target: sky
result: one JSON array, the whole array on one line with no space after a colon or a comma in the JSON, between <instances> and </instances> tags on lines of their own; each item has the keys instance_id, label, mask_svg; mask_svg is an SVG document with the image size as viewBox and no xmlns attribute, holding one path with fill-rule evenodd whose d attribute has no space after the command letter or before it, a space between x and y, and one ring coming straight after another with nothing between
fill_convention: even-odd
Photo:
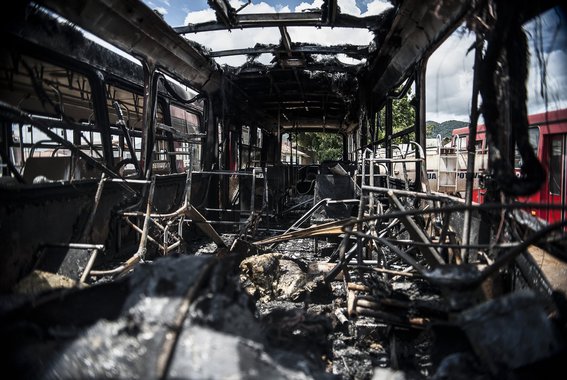
<instances>
[{"instance_id":1,"label":"sky","mask_svg":"<svg viewBox=\"0 0 567 380\"><path fill-rule=\"evenodd\" d=\"M531 67L528 82L528 112L532 114L567 107L567 21L565 15L552 9L539 19L524 26L529 38ZM427 119L439 122L450 120L469 121L473 73L473 52L467 53L474 40L474 35L461 28L446 40L429 59L426 79L427 85ZM280 35L276 28L253 29L211 32L185 35L185 37L200 43L213 51L240 48L253 47L256 43L275 44L279 43ZM214 20L214 12L209 7L206 0L143 0L148 6L162 14L166 22L172 26L177 26ZM323 44L345 44L368 45L372 39L372 34L365 29L290 27L288 31L293 42L309 42ZM286 12L299 12L313 8L320 8L323 0L254 0L239 13ZM385 0L338 0L341 12L358 16L376 15L392 6ZM245 62L245 56L216 58L219 64L239 65ZM230 0L232 6L236 9L248 2L244 0ZM259 57L260 62L268 64L272 57L266 54ZM359 62L343 56L338 56L341 61L354 64Z\"/></svg>"}]
</instances>

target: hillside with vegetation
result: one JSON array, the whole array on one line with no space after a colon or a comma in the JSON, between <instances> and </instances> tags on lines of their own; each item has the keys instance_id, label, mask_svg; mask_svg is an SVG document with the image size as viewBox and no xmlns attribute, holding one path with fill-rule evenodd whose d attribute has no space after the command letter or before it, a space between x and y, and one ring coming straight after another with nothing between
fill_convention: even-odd
<instances>
[{"instance_id":1,"label":"hillside with vegetation","mask_svg":"<svg viewBox=\"0 0 567 380\"><path fill-rule=\"evenodd\" d=\"M455 120L451 120L440 123L433 121L426 121L427 134L427 138L436 138L439 134L443 138L450 138L454 129L458 128L467 127L469 123Z\"/></svg>"}]
</instances>

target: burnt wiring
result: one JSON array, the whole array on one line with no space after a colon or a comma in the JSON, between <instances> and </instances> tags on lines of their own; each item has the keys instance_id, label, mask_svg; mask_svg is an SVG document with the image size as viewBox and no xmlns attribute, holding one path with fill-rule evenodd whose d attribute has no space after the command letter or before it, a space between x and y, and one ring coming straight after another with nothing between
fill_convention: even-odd
<instances>
[{"instance_id":1,"label":"burnt wiring","mask_svg":"<svg viewBox=\"0 0 567 380\"><path fill-rule=\"evenodd\" d=\"M523 17L518 17L517 8L504 1L495 1L498 14L493 27L487 35L487 48L479 69L482 77L479 88L483 100L482 110L490 144L490 158L495 180L499 188L507 195L519 196L530 195L539 189L545 179L545 171L535 154L529 142L527 110L526 104L527 98L526 82L528 73L528 50L526 36L522 28ZM517 177L510 159L507 153L510 147L514 147L514 141L517 146L523 161L521 177ZM509 119L512 129L510 141L504 141L504 137L499 135L506 126L506 119ZM509 78L509 88L503 90L504 94L500 94L501 87L506 84L502 78L507 74ZM502 106L508 101L509 110L502 112Z\"/></svg>"}]
</instances>

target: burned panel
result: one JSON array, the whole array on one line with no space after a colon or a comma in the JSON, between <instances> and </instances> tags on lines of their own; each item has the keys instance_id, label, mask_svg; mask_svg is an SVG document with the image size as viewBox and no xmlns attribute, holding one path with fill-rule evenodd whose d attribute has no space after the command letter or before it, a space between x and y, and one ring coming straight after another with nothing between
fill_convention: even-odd
<instances>
[{"instance_id":1,"label":"burned panel","mask_svg":"<svg viewBox=\"0 0 567 380\"><path fill-rule=\"evenodd\" d=\"M16 192L12 189L1 189L0 194L2 206L0 210L0 219L5 221L0 229L0 235L5 243L2 252L2 259L0 288L3 293L9 291L14 284L32 269L35 256L42 245L51 244L68 244L81 236L85 223L92 208L96 189L96 183L71 186L51 185L36 186L32 188L19 188ZM117 205L126 201L118 186L109 186L102 202L98 217L102 220L110 220L112 209ZM109 223L100 225L101 229L96 229L94 233L104 241L108 235Z\"/></svg>"}]
</instances>

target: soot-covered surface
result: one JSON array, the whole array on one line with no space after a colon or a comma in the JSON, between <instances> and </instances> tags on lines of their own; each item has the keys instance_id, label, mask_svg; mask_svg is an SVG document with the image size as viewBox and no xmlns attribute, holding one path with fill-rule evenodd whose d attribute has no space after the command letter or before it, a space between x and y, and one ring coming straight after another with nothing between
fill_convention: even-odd
<instances>
[{"instance_id":1,"label":"soot-covered surface","mask_svg":"<svg viewBox=\"0 0 567 380\"><path fill-rule=\"evenodd\" d=\"M0 338L3 342L1 360L2 367L17 378L108 378L273 379L467 379L528 378L536 373L549 374L564 355L562 337L548 321L534 294L528 293L515 294L458 312L448 309L441 293L424 279L408 272L404 275L384 274L352 265L331 280L326 277L336 263L330 261L338 246L337 238L301 239L285 242L263 250L232 235L222 235L232 250L219 252L208 242L197 240L188 246L188 254L165 257L137 265L129 275L109 281L101 281L85 288L60 289L20 298L2 299ZM396 268L396 258L386 256L391 268ZM497 341L501 347L494 347L490 341Z\"/></svg>"},{"instance_id":2,"label":"soot-covered surface","mask_svg":"<svg viewBox=\"0 0 567 380\"><path fill-rule=\"evenodd\" d=\"M248 258L241 263L241 278L244 288L256 301L256 315L263 327L271 344L303 353L313 361L324 367L325 371L341 379L401 378L410 379L424 379L432 374L432 364L429 352L432 335L423 329L396 327L382 323L375 318L361 315L347 315L347 293L343 279L328 283L324 281L325 272L317 270L328 266L312 264L327 261L338 244L324 239L315 243L313 239L299 239L278 245L273 252ZM392 283L390 295L410 299L437 299L436 293L429 294L425 284L409 282L400 279ZM365 274L358 282L379 281L375 276Z\"/></svg>"}]
</instances>

